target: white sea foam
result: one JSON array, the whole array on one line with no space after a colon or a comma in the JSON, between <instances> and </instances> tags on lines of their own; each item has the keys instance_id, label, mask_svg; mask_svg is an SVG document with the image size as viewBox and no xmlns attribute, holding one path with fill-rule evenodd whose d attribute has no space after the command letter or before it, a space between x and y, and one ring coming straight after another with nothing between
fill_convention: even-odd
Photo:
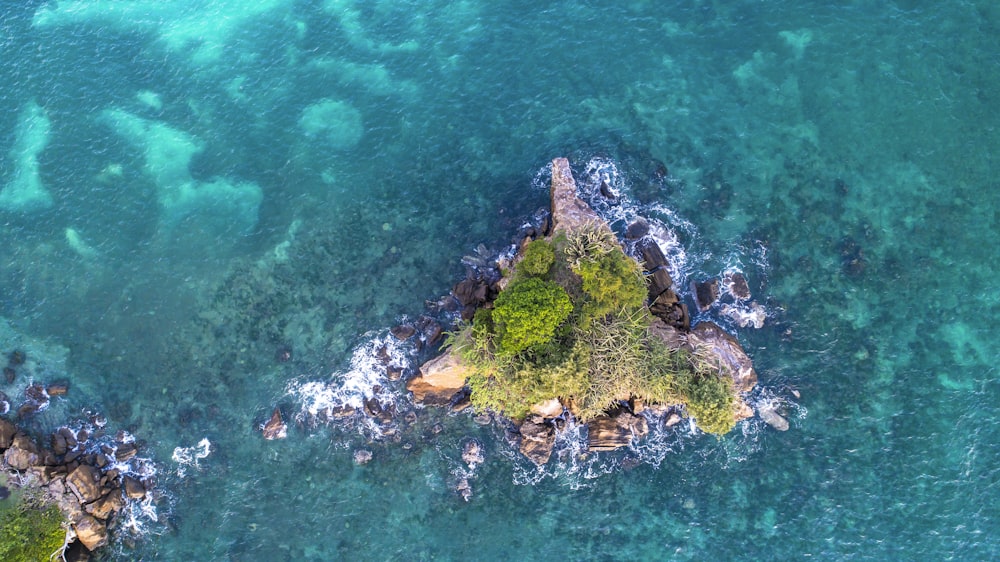
<instances>
[{"instance_id":1,"label":"white sea foam","mask_svg":"<svg viewBox=\"0 0 1000 562\"><path fill-rule=\"evenodd\" d=\"M327 424L339 419L351 418L360 422L359 426L367 434L380 434L379 426L371 420L361 418L352 414L363 410L366 401L375 398L383 406L397 403L401 393L393 387L387 377L387 367L406 368L410 362L408 355L412 347L386 332L375 336L368 335L369 339L354 350L348 369L333 373L327 381L294 380L286 388L286 393L302 405L294 419L307 426Z\"/></svg>"},{"instance_id":2,"label":"white sea foam","mask_svg":"<svg viewBox=\"0 0 1000 562\"><path fill-rule=\"evenodd\" d=\"M200 471L199 460L206 458L211 454L211 442L206 438L202 438L197 445L189 447L176 447L172 454L172 460L178 464L176 472L178 477L184 478L188 468L193 468Z\"/></svg>"}]
</instances>

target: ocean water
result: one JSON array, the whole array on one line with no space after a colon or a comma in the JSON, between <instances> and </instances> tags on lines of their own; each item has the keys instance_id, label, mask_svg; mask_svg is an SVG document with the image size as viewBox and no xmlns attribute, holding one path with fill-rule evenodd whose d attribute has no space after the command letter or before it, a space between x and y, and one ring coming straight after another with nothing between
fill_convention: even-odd
<instances>
[{"instance_id":1,"label":"ocean water","mask_svg":"<svg viewBox=\"0 0 1000 562\"><path fill-rule=\"evenodd\" d=\"M27 423L39 433L98 412L137 437L157 471L158 498L135 510L104 557L113 560L610 560L661 559L985 560L1000 557L1000 478L996 263L1000 237L1000 193L995 155L1000 143L1000 6L993 2L641 1L615 2L421 1L56 0L5 2L0 16L0 350L25 349L30 362L3 391L19 399L28 380L67 380L71 392ZM681 427L663 428L631 450L581 456L579 429L567 431L552 464L539 471L515 454L499 427L478 425L470 415L415 408L377 360L381 346L398 366L413 367L430 352L390 340L389 327L419 316L465 274L463 263L501 252L546 200L547 164L557 156L569 157L586 196L604 176L623 197L616 207L593 199L618 229L638 214L652 218L681 285L738 268L769 315L762 329L737 329L761 376L753 401L773 403L792 423L783 434L752 418L721 440ZM399 412L389 428L359 415L329 422L323 415L374 396ZM264 442L257 428L277 405L290 421L288 439ZM460 457L469 439L483 443L486 462L469 468ZM700 316L735 328L715 310ZM455 490L464 479L473 493L467 501ZM372 452L370 464L354 464L359 450Z\"/></svg>"}]
</instances>

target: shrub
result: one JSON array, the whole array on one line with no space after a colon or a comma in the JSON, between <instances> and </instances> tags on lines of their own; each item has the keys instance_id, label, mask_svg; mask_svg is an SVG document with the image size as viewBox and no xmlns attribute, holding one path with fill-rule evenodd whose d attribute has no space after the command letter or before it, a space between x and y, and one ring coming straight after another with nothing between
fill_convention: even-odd
<instances>
[{"instance_id":1,"label":"shrub","mask_svg":"<svg viewBox=\"0 0 1000 562\"><path fill-rule=\"evenodd\" d=\"M647 288L638 263L619 249L591 259L582 260L574 270L582 280L582 286L586 299L582 308L584 321L590 321L623 311L630 311L638 309L644 305L647 294Z\"/></svg>"},{"instance_id":2,"label":"shrub","mask_svg":"<svg viewBox=\"0 0 1000 562\"><path fill-rule=\"evenodd\" d=\"M548 273L555 261L555 251L552 244L542 239L538 239L531 242L525 247L522 261L517 265L517 272L530 276L543 276Z\"/></svg>"},{"instance_id":3,"label":"shrub","mask_svg":"<svg viewBox=\"0 0 1000 562\"><path fill-rule=\"evenodd\" d=\"M36 499L22 498L14 505L0 511L0 560L7 562L31 562L46 561L64 546L67 532L63 527L64 517L55 504L41 505Z\"/></svg>"},{"instance_id":4,"label":"shrub","mask_svg":"<svg viewBox=\"0 0 1000 562\"><path fill-rule=\"evenodd\" d=\"M574 308L565 290L557 284L532 277L514 281L497 297L491 317L494 322L498 339L496 347L496 354L516 354L534 346L546 343L555 335L556 330L566 319Z\"/></svg>"},{"instance_id":5,"label":"shrub","mask_svg":"<svg viewBox=\"0 0 1000 562\"><path fill-rule=\"evenodd\" d=\"M698 427L706 432L721 436L732 430L735 426L735 398L732 380L727 376L710 373L698 373L682 379L684 402L687 411L695 420Z\"/></svg>"}]
</instances>

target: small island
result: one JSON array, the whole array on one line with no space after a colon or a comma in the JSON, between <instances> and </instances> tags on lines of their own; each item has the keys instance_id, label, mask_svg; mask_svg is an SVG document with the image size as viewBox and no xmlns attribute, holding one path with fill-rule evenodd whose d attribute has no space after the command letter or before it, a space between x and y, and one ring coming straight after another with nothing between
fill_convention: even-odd
<instances>
[{"instance_id":1,"label":"small island","mask_svg":"<svg viewBox=\"0 0 1000 562\"><path fill-rule=\"evenodd\" d=\"M539 466L549 461L558 429L570 418L587 425L589 451L613 450L627 445L648 432L644 409L666 416L670 426L687 416L704 432L722 436L754 412L743 398L758 381L751 361L736 338L711 321L691 326L688 310L675 291L664 254L641 220L628 226L623 244L604 220L579 197L567 158L557 158L552 162L551 213L541 226L526 234L513 258L474 271L451 292L463 307L462 321L446 338L441 355L425 363L407 385L417 403L447 405L466 400L478 411L490 411L517 424L521 452ZM718 285L695 289L699 306L718 297ZM747 286L741 277L724 281L730 286Z\"/></svg>"}]
</instances>

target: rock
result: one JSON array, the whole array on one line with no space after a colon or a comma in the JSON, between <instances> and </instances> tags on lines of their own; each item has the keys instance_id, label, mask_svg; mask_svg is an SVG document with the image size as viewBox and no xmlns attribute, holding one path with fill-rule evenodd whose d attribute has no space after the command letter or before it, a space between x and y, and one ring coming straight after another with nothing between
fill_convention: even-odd
<instances>
[{"instance_id":1,"label":"rock","mask_svg":"<svg viewBox=\"0 0 1000 562\"><path fill-rule=\"evenodd\" d=\"M284 439L287 435L287 425L283 420L281 414L280 409L276 407L273 412L270 418L262 427L263 437L268 440Z\"/></svg>"},{"instance_id":2,"label":"rock","mask_svg":"<svg viewBox=\"0 0 1000 562\"><path fill-rule=\"evenodd\" d=\"M8 396L0 390L0 415L6 415L10 410L10 402Z\"/></svg>"},{"instance_id":3,"label":"rock","mask_svg":"<svg viewBox=\"0 0 1000 562\"><path fill-rule=\"evenodd\" d=\"M670 350L678 350L686 346L687 341L685 334L673 326L668 324L660 318L656 318L651 324L649 328L649 333L654 336L658 337Z\"/></svg>"},{"instance_id":4,"label":"rock","mask_svg":"<svg viewBox=\"0 0 1000 562\"><path fill-rule=\"evenodd\" d=\"M607 225L594 210L577 196L577 189L567 158L557 158L552 161L551 202L553 233L560 231L567 232L573 231L585 225L599 225L598 228L610 229Z\"/></svg>"},{"instance_id":5,"label":"rock","mask_svg":"<svg viewBox=\"0 0 1000 562\"><path fill-rule=\"evenodd\" d=\"M461 477L455 484L454 490L461 496L464 501L469 501L473 494L471 486L467 477Z\"/></svg>"},{"instance_id":6,"label":"rock","mask_svg":"<svg viewBox=\"0 0 1000 562\"><path fill-rule=\"evenodd\" d=\"M353 456L353 460L356 465L364 465L371 461L373 457L373 453L371 451L362 449L354 452Z\"/></svg>"},{"instance_id":7,"label":"rock","mask_svg":"<svg viewBox=\"0 0 1000 562\"><path fill-rule=\"evenodd\" d=\"M138 449L134 442L120 444L115 451L115 459L119 462L126 462L136 456Z\"/></svg>"},{"instance_id":8,"label":"rock","mask_svg":"<svg viewBox=\"0 0 1000 562\"><path fill-rule=\"evenodd\" d=\"M4 379L7 384L12 384L16 377L16 370L13 368L6 365L3 369Z\"/></svg>"},{"instance_id":9,"label":"rock","mask_svg":"<svg viewBox=\"0 0 1000 562\"><path fill-rule=\"evenodd\" d=\"M671 427L678 424L682 421L682 417L677 413L673 411L668 417L665 422L665 427Z\"/></svg>"},{"instance_id":10,"label":"rock","mask_svg":"<svg viewBox=\"0 0 1000 562\"><path fill-rule=\"evenodd\" d=\"M472 469L484 462L484 453L482 443L475 439L470 439L463 444L462 460Z\"/></svg>"},{"instance_id":11,"label":"rock","mask_svg":"<svg viewBox=\"0 0 1000 562\"><path fill-rule=\"evenodd\" d=\"M555 428L550 424L545 423L541 416L531 415L521 425L519 429L520 437L520 452L538 466L546 464L551 455L555 439Z\"/></svg>"},{"instance_id":12,"label":"rock","mask_svg":"<svg viewBox=\"0 0 1000 562\"><path fill-rule=\"evenodd\" d=\"M451 292L463 307L470 306L476 306L485 302L489 292L489 288L488 284L481 280L473 278L467 278L455 285Z\"/></svg>"},{"instance_id":13,"label":"rock","mask_svg":"<svg viewBox=\"0 0 1000 562\"><path fill-rule=\"evenodd\" d=\"M101 520L106 520L119 511L124 505L124 501L122 497L121 489L115 488L108 492L98 500L85 506L85 510L94 517Z\"/></svg>"},{"instance_id":14,"label":"rock","mask_svg":"<svg viewBox=\"0 0 1000 562\"><path fill-rule=\"evenodd\" d=\"M749 358L736 338L726 332L714 322L701 322L687 336L688 345L699 354L710 353L719 359L720 366L733 379L735 390L740 393L748 392L754 387L757 381L757 375Z\"/></svg>"},{"instance_id":15,"label":"rock","mask_svg":"<svg viewBox=\"0 0 1000 562\"><path fill-rule=\"evenodd\" d=\"M0 419L0 450L4 450L10 447L17 432L16 426L12 423L4 419Z\"/></svg>"},{"instance_id":16,"label":"rock","mask_svg":"<svg viewBox=\"0 0 1000 562\"><path fill-rule=\"evenodd\" d=\"M48 396L63 396L67 394L68 390L68 384L64 383L52 383L47 386L45 390Z\"/></svg>"},{"instance_id":17,"label":"rock","mask_svg":"<svg viewBox=\"0 0 1000 562\"><path fill-rule=\"evenodd\" d=\"M28 401L40 404L49 402L49 396L45 389L45 387L40 384L36 383L28 386L25 390L25 396Z\"/></svg>"},{"instance_id":18,"label":"rock","mask_svg":"<svg viewBox=\"0 0 1000 562\"><path fill-rule=\"evenodd\" d=\"M13 367L17 367L25 363L27 356L23 351L19 350L14 350L8 354L8 366Z\"/></svg>"},{"instance_id":19,"label":"rock","mask_svg":"<svg viewBox=\"0 0 1000 562\"><path fill-rule=\"evenodd\" d=\"M100 487L100 473L96 468L84 464L79 466L66 477L66 482L71 491L75 494L79 501L84 504L92 502L98 499L102 496L102 491Z\"/></svg>"},{"instance_id":20,"label":"rock","mask_svg":"<svg viewBox=\"0 0 1000 562\"><path fill-rule=\"evenodd\" d=\"M557 398L552 398L552 399L541 402L531 406L530 411L532 414L536 414L545 418L554 418L563 414L563 406Z\"/></svg>"},{"instance_id":21,"label":"rock","mask_svg":"<svg viewBox=\"0 0 1000 562\"><path fill-rule=\"evenodd\" d=\"M737 402L735 417L737 422L753 417L754 413L752 407L740 398Z\"/></svg>"},{"instance_id":22,"label":"rock","mask_svg":"<svg viewBox=\"0 0 1000 562\"><path fill-rule=\"evenodd\" d=\"M700 283L692 281L692 291L694 294L696 303L700 311L704 312L710 309L713 304L718 300L719 294L719 283L717 278L712 278L708 280Z\"/></svg>"},{"instance_id":23,"label":"rock","mask_svg":"<svg viewBox=\"0 0 1000 562\"><path fill-rule=\"evenodd\" d=\"M68 449L65 437L57 431L50 436L50 445L54 454L58 456L65 455Z\"/></svg>"},{"instance_id":24,"label":"rock","mask_svg":"<svg viewBox=\"0 0 1000 562\"><path fill-rule=\"evenodd\" d=\"M415 334L416 330L413 326L406 324L402 324L394 327L390 329L390 333L398 340L403 341L407 340Z\"/></svg>"},{"instance_id":25,"label":"rock","mask_svg":"<svg viewBox=\"0 0 1000 562\"><path fill-rule=\"evenodd\" d=\"M407 382L407 389L413 393L414 401L418 403L443 406L451 404L451 398L465 386L465 382L470 370L456 353L449 351L421 365L419 375Z\"/></svg>"},{"instance_id":26,"label":"rock","mask_svg":"<svg viewBox=\"0 0 1000 562\"><path fill-rule=\"evenodd\" d=\"M723 305L720 310L721 314L731 319L739 326L744 328L750 326L757 329L762 328L767 317L767 313L765 308L756 302L752 302L748 307L736 306L728 304Z\"/></svg>"},{"instance_id":27,"label":"rock","mask_svg":"<svg viewBox=\"0 0 1000 562\"><path fill-rule=\"evenodd\" d=\"M403 367L394 365L389 365L386 369L386 376L389 381L397 381L401 378L404 371Z\"/></svg>"},{"instance_id":28,"label":"rock","mask_svg":"<svg viewBox=\"0 0 1000 562\"><path fill-rule=\"evenodd\" d=\"M142 500L146 494L145 488L141 481L131 476L125 476L123 479L125 495L132 499Z\"/></svg>"},{"instance_id":29,"label":"rock","mask_svg":"<svg viewBox=\"0 0 1000 562\"><path fill-rule=\"evenodd\" d=\"M91 515L81 515L73 522L73 527L77 535L77 538L88 550L93 551L107 544L108 540L106 525Z\"/></svg>"},{"instance_id":30,"label":"rock","mask_svg":"<svg viewBox=\"0 0 1000 562\"><path fill-rule=\"evenodd\" d=\"M650 229L647 220L641 217L626 227L625 238L631 240L637 240L647 235Z\"/></svg>"},{"instance_id":31,"label":"rock","mask_svg":"<svg viewBox=\"0 0 1000 562\"><path fill-rule=\"evenodd\" d=\"M633 439L645 436L648 432L648 427L645 418L633 415L627 412L621 412L612 417L606 416L599 416L588 422L588 450L593 451L605 451L612 450L629 445Z\"/></svg>"},{"instance_id":32,"label":"rock","mask_svg":"<svg viewBox=\"0 0 1000 562\"><path fill-rule=\"evenodd\" d=\"M787 431L789 428L789 423L785 418L776 412L773 405L769 403L765 403L763 404L758 404L758 413L763 420L770 426L779 431Z\"/></svg>"},{"instance_id":33,"label":"rock","mask_svg":"<svg viewBox=\"0 0 1000 562\"><path fill-rule=\"evenodd\" d=\"M293 350L291 345L286 344L282 344L277 347L275 351L275 361L279 363L285 363L291 361L293 357Z\"/></svg>"},{"instance_id":34,"label":"rock","mask_svg":"<svg viewBox=\"0 0 1000 562\"><path fill-rule=\"evenodd\" d=\"M40 460L36 447L28 440L27 446L23 446L25 443L19 443L20 435L15 437L14 441L4 454L4 460L9 467L15 470L22 471L26 470L31 466L39 464Z\"/></svg>"},{"instance_id":35,"label":"rock","mask_svg":"<svg viewBox=\"0 0 1000 562\"><path fill-rule=\"evenodd\" d=\"M672 288L672 279L669 273L669 263L656 241L646 236L636 243L636 250L643 259L643 267L647 274L647 278L650 302L654 301L662 294Z\"/></svg>"},{"instance_id":36,"label":"rock","mask_svg":"<svg viewBox=\"0 0 1000 562\"><path fill-rule=\"evenodd\" d=\"M736 300L745 300L751 298L751 293L746 278L742 273L736 272L726 273L723 278L723 283L727 292L733 296Z\"/></svg>"}]
</instances>

